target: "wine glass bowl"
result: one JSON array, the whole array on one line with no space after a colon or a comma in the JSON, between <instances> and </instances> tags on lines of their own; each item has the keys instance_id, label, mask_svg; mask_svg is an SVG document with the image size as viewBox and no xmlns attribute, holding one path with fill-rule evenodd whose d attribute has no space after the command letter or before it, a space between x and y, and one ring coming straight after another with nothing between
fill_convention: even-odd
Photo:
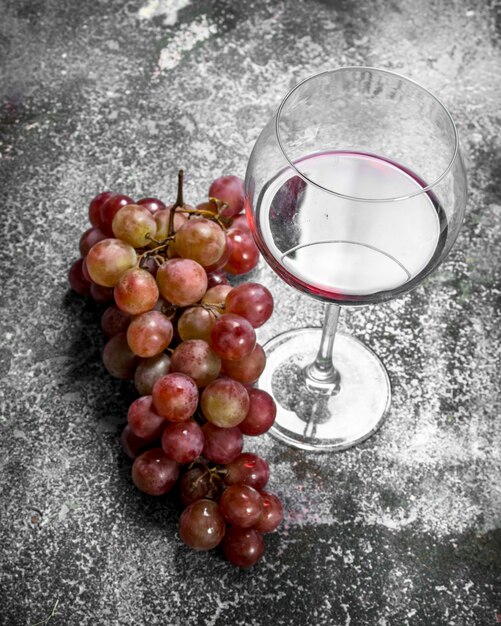
<instances>
[{"instance_id":1,"label":"wine glass bowl","mask_svg":"<svg viewBox=\"0 0 501 626\"><path fill-rule=\"evenodd\" d=\"M274 271L287 283L313 297L329 303L323 334L319 329L301 329L285 333L267 343L268 366L260 385L274 396L278 405L277 421L271 433L294 446L307 449L343 449L365 439L377 429L389 408L390 390L387 372L375 354L353 337L334 333L339 311L336 305L355 306L378 303L403 295L418 286L444 259L457 237L466 206L466 181L453 119L438 99L418 84L393 72L372 68L347 67L320 73L303 81L286 96L258 138L251 155L246 174L246 210L257 245Z\"/></svg>"}]
</instances>

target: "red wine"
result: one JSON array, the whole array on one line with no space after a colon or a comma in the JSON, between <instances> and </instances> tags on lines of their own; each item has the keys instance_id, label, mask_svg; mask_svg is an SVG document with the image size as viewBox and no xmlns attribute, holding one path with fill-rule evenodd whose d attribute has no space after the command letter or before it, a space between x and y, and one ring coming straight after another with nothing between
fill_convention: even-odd
<instances>
[{"instance_id":1,"label":"red wine","mask_svg":"<svg viewBox=\"0 0 501 626\"><path fill-rule=\"evenodd\" d=\"M252 226L258 245L270 265L289 284L318 298L343 304L360 304L381 301L405 292L417 285L437 264L446 239L447 225L444 213L431 192L425 191L426 185L419 177L400 165L387 159L366 153L338 151L307 156L297 163L305 177L328 189L336 189L338 196L306 182L290 167L282 171L265 186L258 200ZM383 200L386 198L406 198L397 200Z\"/></svg>"}]
</instances>

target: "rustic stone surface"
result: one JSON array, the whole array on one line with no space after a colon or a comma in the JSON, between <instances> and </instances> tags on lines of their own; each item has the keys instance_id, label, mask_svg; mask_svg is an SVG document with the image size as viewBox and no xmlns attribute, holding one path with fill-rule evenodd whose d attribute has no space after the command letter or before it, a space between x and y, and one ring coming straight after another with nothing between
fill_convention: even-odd
<instances>
[{"instance_id":1,"label":"rustic stone surface","mask_svg":"<svg viewBox=\"0 0 501 626\"><path fill-rule=\"evenodd\" d=\"M489 626L501 612L500 369L501 240L500 47L501 4L496 0L486 3L439 0L435 2L265 1L144 0L93 2L46 0L0 0L1 111L0 116L0 176L3 186L0 311L0 434L0 624L8 626L61 625L276 626ZM394 390L391 412L381 431L359 447L339 454L310 454L289 449L266 436L249 441L247 448L265 455L273 469L269 488L282 496L287 512L281 531L267 538L265 560L249 571L236 571L217 553L193 553L180 542L176 529L178 511L172 501L145 497L130 484L130 465L122 456L117 437L135 390L108 377L99 359L103 341L95 308L68 290L66 275L85 227L87 201L107 187L137 197L146 195L173 198L177 167L187 171L187 198L202 199L212 179L224 173L243 175L252 144L287 90L305 76L334 66L363 64L390 68L409 76L439 95L457 121L469 176L470 198L465 224L454 250L438 272L405 299L345 314L340 326L366 341L386 363ZM259 332L262 341L290 327L321 324L322 306L286 286L262 263L252 276L270 287L278 303L272 320Z\"/></svg>"}]
</instances>

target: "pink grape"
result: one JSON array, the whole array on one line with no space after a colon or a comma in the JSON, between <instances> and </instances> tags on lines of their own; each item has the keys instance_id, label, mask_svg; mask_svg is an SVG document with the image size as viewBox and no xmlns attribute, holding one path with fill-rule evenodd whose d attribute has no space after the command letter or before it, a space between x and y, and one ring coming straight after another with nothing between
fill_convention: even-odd
<instances>
[{"instance_id":1,"label":"pink grape","mask_svg":"<svg viewBox=\"0 0 501 626\"><path fill-rule=\"evenodd\" d=\"M134 203L133 199L123 194L112 194L102 205L100 209L100 222L101 220L100 229L109 237L113 237L112 221L115 215L123 206Z\"/></svg>"},{"instance_id":2,"label":"pink grape","mask_svg":"<svg viewBox=\"0 0 501 626\"><path fill-rule=\"evenodd\" d=\"M223 550L226 557L230 563L239 567L244 568L252 566L261 558L264 553L264 540L261 533L253 529L245 529L233 526L227 529L223 544Z\"/></svg>"},{"instance_id":3,"label":"pink grape","mask_svg":"<svg viewBox=\"0 0 501 626\"><path fill-rule=\"evenodd\" d=\"M225 302L228 295L233 289L231 285L227 285L221 284L208 289L201 301L201 303L206 305L215 306L222 311L225 305Z\"/></svg>"},{"instance_id":4,"label":"pink grape","mask_svg":"<svg viewBox=\"0 0 501 626\"><path fill-rule=\"evenodd\" d=\"M154 217L156 225L156 234L155 239L160 242L165 240L169 235L168 231L170 216L170 208L165 209L161 209L154 213ZM176 210L174 215L173 226L175 233L187 222L186 216ZM153 248L159 244L153 242L148 247Z\"/></svg>"},{"instance_id":5,"label":"pink grape","mask_svg":"<svg viewBox=\"0 0 501 626\"><path fill-rule=\"evenodd\" d=\"M220 373L221 367L221 360L217 354L212 350L207 342L199 339L194 339L181 342L174 351L171 357L171 371L176 372L181 372L191 377L195 382L198 387L204 387L216 379Z\"/></svg>"},{"instance_id":6,"label":"pink grape","mask_svg":"<svg viewBox=\"0 0 501 626\"><path fill-rule=\"evenodd\" d=\"M226 472L224 479L225 485L231 485L242 484L250 486L259 491L261 491L267 483L269 479L269 466L266 460L256 454L247 452L243 452L232 461L225 466Z\"/></svg>"},{"instance_id":7,"label":"pink grape","mask_svg":"<svg viewBox=\"0 0 501 626\"><path fill-rule=\"evenodd\" d=\"M127 416L128 424L135 435L145 440L152 441L160 437L166 424L166 420L155 412L152 405L152 399L151 395L145 395L135 400L129 407Z\"/></svg>"},{"instance_id":8,"label":"pink grape","mask_svg":"<svg viewBox=\"0 0 501 626\"><path fill-rule=\"evenodd\" d=\"M190 547L196 550L209 550L216 547L223 539L225 532L226 526L217 503L212 500L206 499L201 499L192 503L185 509L181 515L179 523L179 530L180 536L183 542Z\"/></svg>"},{"instance_id":9,"label":"pink grape","mask_svg":"<svg viewBox=\"0 0 501 626\"><path fill-rule=\"evenodd\" d=\"M256 344L256 334L250 323L244 318L240 316L232 314L224 314L215 321L211 330L210 344L213 349L222 359L231 360L239 360L249 355L253 350Z\"/></svg>"},{"instance_id":10,"label":"pink grape","mask_svg":"<svg viewBox=\"0 0 501 626\"><path fill-rule=\"evenodd\" d=\"M245 385L249 385L255 383L265 368L266 362L266 356L262 347L257 343L254 350L247 356L240 360L222 360L222 369L223 373Z\"/></svg>"},{"instance_id":11,"label":"pink grape","mask_svg":"<svg viewBox=\"0 0 501 626\"><path fill-rule=\"evenodd\" d=\"M156 214L157 212L166 208L166 205L160 200L156 198L152 197L148 197L138 200L137 203L138 205L146 207L152 215Z\"/></svg>"},{"instance_id":12,"label":"pink grape","mask_svg":"<svg viewBox=\"0 0 501 626\"><path fill-rule=\"evenodd\" d=\"M263 511L258 521L252 528L261 533L267 533L272 532L279 526L283 519L284 515L283 507L281 502L277 496L262 490L261 495L263 502Z\"/></svg>"},{"instance_id":13,"label":"pink grape","mask_svg":"<svg viewBox=\"0 0 501 626\"><path fill-rule=\"evenodd\" d=\"M140 362L136 368L134 376L134 384L138 392L142 395L151 395L155 382L160 378L170 372L170 358L166 353L162 353L146 359Z\"/></svg>"},{"instance_id":14,"label":"pink grape","mask_svg":"<svg viewBox=\"0 0 501 626\"><path fill-rule=\"evenodd\" d=\"M226 285L230 284L226 274L220 270L214 270L216 271L211 271L207 273L208 281L208 289L215 286L223 284Z\"/></svg>"},{"instance_id":15,"label":"pink grape","mask_svg":"<svg viewBox=\"0 0 501 626\"><path fill-rule=\"evenodd\" d=\"M217 312L208 310L199 306L186 308L178 319L177 331L182 340L199 339L209 342L212 327L219 314Z\"/></svg>"},{"instance_id":16,"label":"pink grape","mask_svg":"<svg viewBox=\"0 0 501 626\"><path fill-rule=\"evenodd\" d=\"M189 377L181 373L170 373L156 380L152 392L154 406L157 412L168 420L174 422L178 422L187 420L195 413L198 403L198 389L194 381Z\"/></svg>"},{"instance_id":17,"label":"pink grape","mask_svg":"<svg viewBox=\"0 0 501 626\"><path fill-rule=\"evenodd\" d=\"M275 402L270 394L263 390L257 389L250 389L248 392L250 404L248 412L244 420L238 426L243 434L254 436L266 433L274 423L277 411Z\"/></svg>"},{"instance_id":18,"label":"pink grape","mask_svg":"<svg viewBox=\"0 0 501 626\"><path fill-rule=\"evenodd\" d=\"M266 287L258 283L249 282L241 284L233 288L228 294L225 303L225 309L227 313L231 313L242 316L248 320L255 329L261 326L272 316L274 303L272 295Z\"/></svg>"},{"instance_id":19,"label":"pink grape","mask_svg":"<svg viewBox=\"0 0 501 626\"><path fill-rule=\"evenodd\" d=\"M156 223L154 218L149 211L140 205L134 204L129 204L124 206L114 215L112 223L112 228L114 236L128 243L136 248L144 247L150 244L152 239L154 239L156 234Z\"/></svg>"},{"instance_id":20,"label":"pink grape","mask_svg":"<svg viewBox=\"0 0 501 626\"><path fill-rule=\"evenodd\" d=\"M82 235L79 241L79 248L81 256L85 257L94 244L98 242L107 238L105 234L98 228L93 227L86 230Z\"/></svg>"},{"instance_id":21,"label":"pink grape","mask_svg":"<svg viewBox=\"0 0 501 626\"><path fill-rule=\"evenodd\" d=\"M151 444L147 441L136 436L132 430L131 430L129 425L126 425L121 434L120 440L123 451L130 460L133 460L149 447Z\"/></svg>"},{"instance_id":22,"label":"pink grape","mask_svg":"<svg viewBox=\"0 0 501 626\"><path fill-rule=\"evenodd\" d=\"M182 257L194 260L204 267L214 264L222 257L226 246L226 237L224 232L220 226L213 221L205 218L190 219L177 231L175 239L175 245L177 253Z\"/></svg>"},{"instance_id":23,"label":"pink grape","mask_svg":"<svg viewBox=\"0 0 501 626\"><path fill-rule=\"evenodd\" d=\"M182 475L179 485L179 489L182 502L185 507L196 501L206 497L211 490L211 476L208 470L204 467L199 467L195 466Z\"/></svg>"},{"instance_id":24,"label":"pink grape","mask_svg":"<svg viewBox=\"0 0 501 626\"><path fill-rule=\"evenodd\" d=\"M80 258L73 263L69 271L68 276L69 283L72 289L77 293L82 296L89 296L90 294L91 283L84 277L83 271L83 267L84 259Z\"/></svg>"},{"instance_id":25,"label":"pink grape","mask_svg":"<svg viewBox=\"0 0 501 626\"><path fill-rule=\"evenodd\" d=\"M249 528L254 526L261 517L263 509L263 501L258 491L251 486L239 484L234 484L225 489L220 499L219 504L221 512L226 521L235 526L242 528Z\"/></svg>"},{"instance_id":26,"label":"pink grape","mask_svg":"<svg viewBox=\"0 0 501 626\"><path fill-rule=\"evenodd\" d=\"M137 256L134 248L128 244L118 239L105 239L98 242L91 248L86 257L86 263L87 269L93 281L98 284L107 287L114 287L118 282L123 273L136 265L137 260Z\"/></svg>"},{"instance_id":27,"label":"pink grape","mask_svg":"<svg viewBox=\"0 0 501 626\"><path fill-rule=\"evenodd\" d=\"M203 456L214 463L223 464L229 463L235 459L241 453L243 445L243 437L241 432L237 427L229 428L220 428L208 422L202 426L202 428L205 440L204 447L202 452Z\"/></svg>"},{"instance_id":28,"label":"pink grape","mask_svg":"<svg viewBox=\"0 0 501 626\"><path fill-rule=\"evenodd\" d=\"M259 260L259 251L249 231L232 228L227 231L227 236L231 241L231 254L229 259L223 269L230 274L237 275L248 273L256 266Z\"/></svg>"},{"instance_id":29,"label":"pink grape","mask_svg":"<svg viewBox=\"0 0 501 626\"><path fill-rule=\"evenodd\" d=\"M251 230L247 216L245 213L238 215L234 217L231 224L232 228L236 228L245 231L249 231Z\"/></svg>"},{"instance_id":30,"label":"pink grape","mask_svg":"<svg viewBox=\"0 0 501 626\"><path fill-rule=\"evenodd\" d=\"M159 291L155 278L146 270L138 267L134 267L123 273L116 284L114 292L114 297L116 305L123 311L132 315L137 315L152 310L158 299Z\"/></svg>"},{"instance_id":31,"label":"pink grape","mask_svg":"<svg viewBox=\"0 0 501 626\"><path fill-rule=\"evenodd\" d=\"M104 348L103 353L103 363L108 372L115 378L124 379L133 379L135 369L139 361L139 357L130 350L127 341L126 333L119 333L109 339Z\"/></svg>"},{"instance_id":32,"label":"pink grape","mask_svg":"<svg viewBox=\"0 0 501 626\"><path fill-rule=\"evenodd\" d=\"M117 195L110 191L106 191L101 193L94 197L90 203L88 211L89 216L89 220L93 227L100 229L102 225L101 215L100 214L102 205L112 196Z\"/></svg>"},{"instance_id":33,"label":"pink grape","mask_svg":"<svg viewBox=\"0 0 501 626\"><path fill-rule=\"evenodd\" d=\"M157 272L156 278L161 295L168 301L177 306L189 306L199 301L203 296L207 289L207 276L202 266L192 259L175 258L164 262L159 268Z\"/></svg>"},{"instance_id":34,"label":"pink grape","mask_svg":"<svg viewBox=\"0 0 501 626\"><path fill-rule=\"evenodd\" d=\"M167 457L181 464L191 463L201 455L204 445L204 435L200 426L192 418L183 422L169 423L163 432L161 442L162 448Z\"/></svg>"},{"instance_id":35,"label":"pink grape","mask_svg":"<svg viewBox=\"0 0 501 626\"><path fill-rule=\"evenodd\" d=\"M135 460L132 467L132 479L137 488L146 493L153 496L160 496L170 491L176 482L179 474L179 465L174 461L167 458L161 448L152 448L139 455Z\"/></svg>"},{"instance_id":36,"label":"pink grape","mask_svg":"<svg viewBox=\"0 0 501 626\"><path fill-rule=\"evenodd\" d=\"M131 316L119 309L114 305L110 305L104 312L101 318L101 328L108 338L122 332L126 332L128 326L131 320Z\"/></svg>"},{"instance_id":37,"label":"pink grape","mask_svg":"<svg viewBox=\"0 0 501 626\"><path fill-rule=\"evenodd\" d=\"M209 265L204 265L204 268L208 274L212 272L218 271L222 269L227 263L231 257L232 245L232 241L227 237L225 237L225 245L222 254L217 261Z\"/></svg>"},{"instance_id":38,"label":"pink grape","mask_svg":"<svg viewBox=\"0 0 501 626\"><path fill-rule=\"evenodd\" d=\"M228 206L220 212L225 217L233 217L242 211L244 206L244 183L240 177L232 176L223 176L213 181L209 189L209 196L225 202Z\"/></svg>"},{"instance_id":39,"label":"pink grape","mask_svg":"<svg viewBox=\"0 0 501 626\"><path fill-rule=\"evenodd\" d=\"M228 378L222 378L216 380L208 385L201 394L201 405L203 413L207 420L218 427L227 428L236 426L245 419L249 408L249 396L247 391L243 385L238 382Z\"/></svg>"},{"instance_id":40,"label":"pink grape","mask_svg":"<svg viewBox=\"0 0 501 626\"><path fill-rule=\"evenodd\" d=\"M146 358L154 356L159 354L165 350L171 342L173 335L173 326L169 319L159 311L151 310L139 315L132 320L127 330L127 340L132 351L139 356Z\"/></svg>"}]
</instances>

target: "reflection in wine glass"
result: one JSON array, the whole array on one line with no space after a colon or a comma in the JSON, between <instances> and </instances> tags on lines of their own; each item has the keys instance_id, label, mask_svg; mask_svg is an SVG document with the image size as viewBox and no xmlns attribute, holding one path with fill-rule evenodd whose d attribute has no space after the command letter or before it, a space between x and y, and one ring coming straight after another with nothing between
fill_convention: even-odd
<instances>
[{"instance_id":1,"label":"reflection in wine glass","mask_svg":"<svg viewBox=\"0 0 501 626\"><path fill-rule=\"evenodd\" d=\"M328 302L323 330L316 328L287 331L266 344L268 364L259 384L273 395L279 408L272 434L291 445L305 449L344 449L365 439L378 428L390 404L390 387L386 370L374 353L355 338L336 332L340 306L356 306L381 302L402 295L416 287L445 257L457 237L466 206L466 182L455 126L447 110L434 96L414 82L392 72L370 68L349 67L324 72L303 81L288 94L256 142L248 164L246 179L246 209L256 242L268 263L286 282L313 297Z\"/></svg>"}]
</instances>

